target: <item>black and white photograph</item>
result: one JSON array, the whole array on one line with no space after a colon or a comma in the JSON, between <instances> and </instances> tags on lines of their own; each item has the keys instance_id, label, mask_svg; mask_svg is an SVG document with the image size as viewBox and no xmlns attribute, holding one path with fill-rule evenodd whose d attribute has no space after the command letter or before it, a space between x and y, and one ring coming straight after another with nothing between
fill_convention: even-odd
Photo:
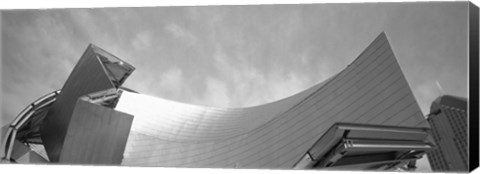
<instances>
[{"instance_id":1,"label":"black and white photograph","mask_svg":"<svg viewBox=\"0 0 480 174\"><path fill-rule=\"evenodd\" d=\"M221 169L228 171L257 170L371 171L390 172L471 172L478 166L478 7L474 2L464 1L440 2L374 2L271 4L219 4L62 8L4 9L0 11L1 68L0 167L20 168L24 165L76 167L85 166Z\"/></svg>"}]
</instances>

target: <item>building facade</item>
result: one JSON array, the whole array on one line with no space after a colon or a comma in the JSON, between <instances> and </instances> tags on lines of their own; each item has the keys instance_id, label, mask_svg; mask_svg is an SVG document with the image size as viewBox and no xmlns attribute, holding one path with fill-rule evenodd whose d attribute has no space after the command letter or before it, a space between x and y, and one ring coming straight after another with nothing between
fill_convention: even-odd
<instances>
[{"instance_id":1,"label":"building facade","mask_svg":"<svg viewBox=\"0 0 480 174\"><path fill-rule=\"evenodd\" d=\"M438 172L458 171L467 172L468 170L469 159L468 148L468 136L467 134L468 128L467 99L448 95L444 95L437 98L431 105L431 113L429 114L427 119L431 127L432 134L437 146L438 147L427 153L430 164L433 171Z\"/></svg>"},{"instance_id":2,"label":"building facade","mask_svg":"<svg viewBox=\"0 0 480 174\"><path fill-rule=\"evenodd\" d=\"M34 151L44 155L45 161L57 163L80 164L113 164L133 166L192 167L245 168L268 168L325 167L334 166L338 168L359 169L391 169L418 159L433 146L428 140L426 132L429 128L395 57L385 34L381 33L355 60L342 71L325 81L297 94L278 101L248 108L223 108L209 107L180 103L142 94L123 88L122 84L135 68L127 63L93 45L89 46L75 67L64 86L54 97L46 98L43 105L34 104L19 115L18 120L13 122L7 131L4 143L6 159L14 161L15 144L29 146L35 139L44 149ZM24 136L20 139L16 135L30 129L36 136ZM48 108L41 114L35 114L35 108ZM38 125L37 121L43 123L31 130L31 125ZM366 157L375 153L376 159ZM336 131L339 126L343 131ZM337 145L343 143L342 149ZM370 149L364 147L375 147Z\"/></svg>"}]
</instances>

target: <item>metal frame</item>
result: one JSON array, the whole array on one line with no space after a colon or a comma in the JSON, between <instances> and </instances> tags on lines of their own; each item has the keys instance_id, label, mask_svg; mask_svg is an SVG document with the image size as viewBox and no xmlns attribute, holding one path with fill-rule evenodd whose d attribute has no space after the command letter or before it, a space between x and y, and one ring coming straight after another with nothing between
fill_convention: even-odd
<instances>
[{"instance_id":1,"label":"metal frame","mask_svg":"<svg viewBox=\"0 0 480 174\"><path fill-rule=\"evenodd\" d=\"M36 112L42 109L49 107L53 103L56 101L56 97L60 92L60 90L57 90L39 98L29 105L24 109L20 113L12 122L9 126L3 142L3 144L5 155L4 159L11 161L13 160L11 158L14 142L17 138L17 134L19 129L21 129L24 124L32 118L34 117Z\"/></svg>"},{"instance_id":2,"label":"metal frame","mask_svg":"<svg viewBox=\"0 0 480 174\"><path fill-rule=\"evenodd\" d=\"M413 168L411 161L415 161L435 146L430 137L429 128L405 127L366 124L344 123L334 123L317 141L294 166L293 169L318 168L327 168L332 169L346 167L346 168L353 167L369 169L386 170L394 169L408 164L408 168Z\"/></svg>"},{"instance_id":3,"label":"metal frame","mask_svg":"<svg viewBox=\"0 0 480 174\"><path fill-rule=\"evenodd\" d=\"M26 123L35 117L37 112L43 109L46 109L53 104L56 100L57 95L62 91L56 90L41 97L30 104L21 111L13 121L9 125L3 141L2 142L4 148L2 149L5 153L4 160L12 161L12 153L14 142L17 138L18 132ZM107 102L111 102L116 99L121 95L122 90L137 92L130 89L124 87L120 87L120 89L111 89L90 94L86 95L84 99L86 99L93 103L100 104L110 104ZM27 139L24 143L29 143L42 144L39 142L31 142ZM115 102L112 106L114 107Z\"/></svg>"}]
</instances>

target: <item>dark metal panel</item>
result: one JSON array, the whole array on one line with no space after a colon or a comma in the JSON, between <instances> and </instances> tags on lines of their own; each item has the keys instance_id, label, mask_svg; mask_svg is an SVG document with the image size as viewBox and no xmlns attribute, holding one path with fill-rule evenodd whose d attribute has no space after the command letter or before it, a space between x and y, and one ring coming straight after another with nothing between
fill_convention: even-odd
<instances>
[{"instance_id":1,"label":"dark metal panel","mask_svg":"<svg viewBox=\"0 0 480 174\"><path fill-rule=\"evenodd\" d=\"M15 140L14 143L12 152L12 156L11 158L15 160L19 158L29 152L30 150L27 146L17 140Z\"/></svg>"},{"instance_id":2,"label":"dark metal panel","mask_svg":"<svg viewBox=\"0 0 480 174\"><path fill-rule=\"evenodd\" d=\"M3 157L6 155L5 149L4 145L5 147L6 142L4 142L8 139L6 139L8 135L7 136L8 129L10 125L11 124L7 124L3 126L0 130L1 135L0 138L1 138L0 141L0 156Z\"/></svg>"},{"instance_id":3,"label":"dark metal panel","mask_svg":"<svg viewBox=\"0 0 480 174\"><path fill-rule=\"evenodd\" d=\"M133 116L128 114L113 110L113 109L90 103L79 99L74 109L65 140L59 162L63 163L78 164L120 164L122 160L125 147L133 119Z\"/></svg>"},{"instance_id":4,"label":"dark metal panel","mask_svg":"<svg viewBox=\"0 0 480 174\"><path fill-rule=\"evenodd\" d=\"M339 129L335 126L332 126L327 132L323 134L323 135L315 144L312 149L309 150L309 153L313 156L311 157L315 160L318 160L314 158L317 157L326 149L328 149L336 145L336 144L342 137L344 133L344 130L336 130Z\"/></svg>"},{"instance_id":5,"label":"dark metal panel","mask_svg":"<svg viewBox=\"0 0 480 174\"><path fill-rule=\"evenodd\" d=\"M321 168L330 167L337 165L348 165L366 163L357 167L368 166L370 162L382 162L391 161L389 166L393 167L397 160L411 160L408 156L419 158L427 150L431 149L433 146L432 142L428 141L428 128L406 127L378 125L359 124L347 123L335 123L308 152L314 160L309 164L303 166L312 166ZM382 156L382 158L374 159L375 154ZM330 136L333 131L337 132L335 137ZM327 145L325 144L333 144L336 146ZM369 166L376 168L380 167Z\"/></svg>"},{"instance_id":6,"label":"dark metal panel","mask_svg":"<svg viewBox=\"0 0 480 174\"><path fill-rule=\"evenodd\" d=\"M106 74L103 67L96 54L92 49L90 45L82 56L69 76L55 102L44 120L41 130L41 136L45 146L49 158L53 163L58 161L67 130L75 104L78 98L83 95L94 92L115 87L114 86Z\"/></svg>"}]
</instances>

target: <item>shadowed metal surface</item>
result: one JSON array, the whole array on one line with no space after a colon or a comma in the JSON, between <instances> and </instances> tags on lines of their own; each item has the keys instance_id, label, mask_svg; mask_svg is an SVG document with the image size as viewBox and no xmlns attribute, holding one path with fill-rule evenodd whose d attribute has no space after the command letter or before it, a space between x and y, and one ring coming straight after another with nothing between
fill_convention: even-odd
<instances>
[{"instance_id":1,"label":"shadowed metal surface","mask_svg":"<svg viewBox=\"0 0 480 174\"><path fill-rule=\"evenodd\" d=\"M133 116L116 111L110 108L95 104L79 99L76 104L66 136L59 162L69 164L119 164L122 160L126 141L130 130L130 126L133 120Z\"/></svg>"},{"instance_id":2,"label":"shadowed metal surface","mask_svg":"<svg viewBox=\"0 0 480 174\"><path fill-rule=\"evenodd\" d=\"M258 168L291 168L325 132L332 125L337 122L345 122L418 127L428 127L418 105L396 60L385 34L383 32L345 69L325 82L312 87L298 94L276 102L249 108L225 108L205 107L179 103L149 96L124 91L115 109L135 116L127 142L122 165L150 166L197 167Z\"/></svg>"},{"instance_id":3,"label":"shadowed metal surface","mask_svg":"<svg viewBox=\"0 0 480 174\"><path fill-rule=\"evenodd\" d=\"M60 157L74 108L78 98L83 95L111 88L117 88L124 80L134 69L132 66L122 61L114 56L91 44L87 48L74 68L68 78L61 90L62 92L56 97L56 101L49 110L40 128L41 136L50 161L54 162L58 162ZM118 78L122 74L116 69L114 75L109 67L118 67L120 63L124 66L129 68L124 74L125 78Z\"/></svg>"},{"instance_id":4,"label":"shadowed metal surface","mask_svg":"<svg viewBox=\"0 0 480 174\"><path fill-rule=\"evenodd\" d=\"M410 127L375 125L364 124L344 123L338 122L331 126L295 166L294 169L302 169L321 168L351 170L394 170L400 168L404 170L410 171L415 168L415 161L423 156L425 152L433 148L435 145L428 132L429 128Z\"/></svg>"}]
</instances>

